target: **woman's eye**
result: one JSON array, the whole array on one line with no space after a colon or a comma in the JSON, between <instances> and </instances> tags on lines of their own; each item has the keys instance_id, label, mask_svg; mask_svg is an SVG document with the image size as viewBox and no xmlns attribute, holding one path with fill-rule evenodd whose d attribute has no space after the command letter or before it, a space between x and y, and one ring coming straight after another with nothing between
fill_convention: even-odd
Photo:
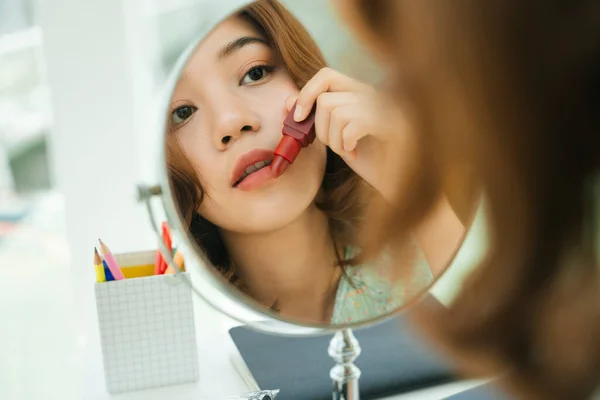
<instances>
[{"instance_id":1,"label":"woman's eye","mask_svg":"<svg viewBox=\"0 0 600 400\"><path fill-rule=\"evenodd\" d=\"M191 117L193 113L197 110L197 108L192 106L182 106L173 111L171 117L171 121L174 125L178 125L184 122L189 118Z\"/></svg>"},{"instance_id":2,"label":"woman's eye","mask_svg":"<svg viewBox=\"0 0 600 400\"><path fill-rule=\"evenodd\" d=\"M250 69L242 79L241 84L250 84L259 81L269 75L275 68L271 66L257 66Z\"/></svg>"}]
</instances>

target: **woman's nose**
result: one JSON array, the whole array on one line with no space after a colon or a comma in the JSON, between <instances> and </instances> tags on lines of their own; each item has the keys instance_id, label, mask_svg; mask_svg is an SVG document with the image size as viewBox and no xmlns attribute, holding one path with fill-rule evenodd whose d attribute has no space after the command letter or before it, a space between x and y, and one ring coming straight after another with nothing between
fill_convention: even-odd
<instances>
[{"instance_id":1,"label":"woman's nose","mask_svg":"<svg viewBox=\"0 0 600 400\"><path fill-rule=\"evenodd\" d=\"M218 112L216 119L215 133L214 138L215 146L220 150L224 150L245 133L257 132L261 126L258 118L255 113L243 104L236 104L230 101L229 106L222 107Z\"/></svg>"}]
</instances>

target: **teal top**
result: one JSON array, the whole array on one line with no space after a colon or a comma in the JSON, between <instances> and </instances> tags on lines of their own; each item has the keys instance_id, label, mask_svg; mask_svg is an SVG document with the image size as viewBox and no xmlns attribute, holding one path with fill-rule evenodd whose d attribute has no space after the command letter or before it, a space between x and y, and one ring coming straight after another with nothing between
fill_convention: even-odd
<instances>
[{"instance_id":1,"label":"teal top","mask_svg":"<svg viewBox=\"0 0 600 400\"><path fill-rule=\"evenodd\" d=\"M337 325L357 322L374 318L393 311L400 307L418 295L433 282L433 276L421 250L417 247L418 253L413 270L406 281L392 282L388 277L389 268L392 260L388 256L384 256L374 265L363 265L347 267L340 280L337 291L331 323ZM352 256L351 251L346 254L348 258Z\"/></svg>"}]
</instances>

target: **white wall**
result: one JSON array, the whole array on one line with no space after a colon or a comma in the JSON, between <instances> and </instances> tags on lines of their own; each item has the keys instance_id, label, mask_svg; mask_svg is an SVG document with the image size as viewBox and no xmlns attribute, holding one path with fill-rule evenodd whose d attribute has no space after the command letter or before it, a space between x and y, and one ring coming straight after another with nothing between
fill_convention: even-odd
<instances>
[{"instance_id":1,"label":"white wall","mask_svg":"<svg viewBox=\"0 0 600 400\"><path fill-rule=\"evenodd\" d=\"M135 250L154 247L155 243L145 211L135 198L136 185L144 174L143 165L153 165L143 156L147 147L140 140L142 136L140 119L150 114L149 101L154 90L151 76L147 66L152 57L152 28L139 7L142 0L112 0L92 1L70 0L38 0L37 11L44 38L44 48L47 77L52 93L54 124L50 140L51 156L51 170L56 188L65 196L67 238L71 249L73 277L78 296L90 300L94 275L92 264L93 247L100 236L116 252Z\"/></svg>"}]
</instances>

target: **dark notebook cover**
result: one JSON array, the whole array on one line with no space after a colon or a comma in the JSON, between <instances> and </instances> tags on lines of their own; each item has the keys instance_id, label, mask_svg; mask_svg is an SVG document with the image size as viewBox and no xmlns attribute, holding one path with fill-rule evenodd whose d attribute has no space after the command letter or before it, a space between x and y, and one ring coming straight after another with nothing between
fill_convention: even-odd
<instances>
[{"instance_id":1,"label":"dark notebook cover","mask_svg":"<svg viewBox=\"0 0 600 400\"><path fill-rule=\"evenodd\" d=\"M361 399L367 400L434 386L452 381L457 379L448 363L435 353L430 347L410 325L406 318L401 316L372 327L355 330L354 334L359 341L362 352L355 362L362 372L360 380ZM244 327L235 327L229 332L244 361L261 389L281 389L276 400L330 400L332 388L329 372L334 363L327 352L331 336L305 337L299 338L281 337L260 333ZM428 302L436 302L436 306L441 306L432 298L427 298Z\"/></svg>"}]
</instances>

